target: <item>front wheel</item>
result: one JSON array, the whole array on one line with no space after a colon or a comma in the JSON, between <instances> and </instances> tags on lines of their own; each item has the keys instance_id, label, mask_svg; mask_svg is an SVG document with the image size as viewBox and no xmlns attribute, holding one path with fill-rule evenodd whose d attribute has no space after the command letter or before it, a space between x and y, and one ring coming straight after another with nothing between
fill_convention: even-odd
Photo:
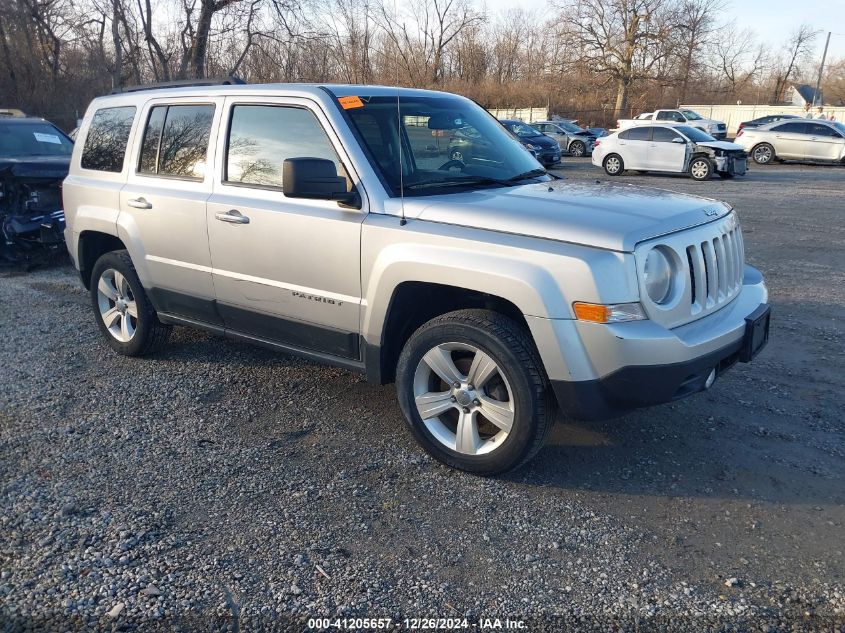
<instances>
[{"instance_id":1,"label":"front wheel","mask_svg":"<svg viewBox=\"0 0 845 633\"><path fill-rule=\"evenodd\" d=\"M484 310L461 310L440 316L422 325L405 344L397 365L397 389L399 402L410 430L417 440L433 457L452 467L482 475L491 475L510 470L529 460L542 446L553 419L553 409L545 376L537 351L526 329L502 314Z\"/></svg>"},{"instance_id":2,"label":"front wheel","mask_svg":"<svg viewBox=\"0 0 845 633\"><path fill-rule=\"evenodd\" d=\"M579 141L574 141L569 148L569 153L574 157L582 157L586 155L586 146L583 142Z\"/></svg>"},{"instance_id":3,"label":"front wheel","mask_svg":"<svg viewBox=\"0 0 845 633\"><path fill-rule=\"evenodd\" d=\"M611 176L616 176L621 174L624 170L624 163L622 158L617 154L610 154L603 160L603 166L606 173Z\"/></svg>"},{"instance_id":4,"label":"front wheel","mask_svg":"<svg viewBox=\"0 0 845 633\"><path fill-rule=\"evenodd\" d=\"M696 157L691 161L689 169L690 176L695 180L700 181L708 180L712 176L713 166L709 158L705 157Z\"/></svg>"},{"instance_id":5,"label":"front wheel","mask_svg":"<svg viewBox=\"0 0 845 633\"><path fill-rule=\"evenodd\" d=\"M160 322L142 286L128 252L121 250L104 254L96 262L92 272L90 292L93 310L100 330L107 343L114 351L127 356L140 356L153 352L165 343L172 328Z\"/></svg>"}]
</instances>

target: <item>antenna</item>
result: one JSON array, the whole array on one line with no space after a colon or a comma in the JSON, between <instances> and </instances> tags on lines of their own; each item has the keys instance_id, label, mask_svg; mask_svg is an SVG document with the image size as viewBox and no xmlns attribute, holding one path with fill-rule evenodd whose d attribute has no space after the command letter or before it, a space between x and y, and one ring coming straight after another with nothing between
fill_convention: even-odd
<instances>
[{"instance_id":1,"label":"antenna","mask_svg":"<svg viewBox=\"0 0 845 633\"><path fill-rule=\"evenodd\" d=\"M397 119L397 137L399 145L399 168L400 190L400 226L405 226L407 222L406 220L404 206L404 194L403 153L402 124L400 104L399 67L397 62L396 71L396 97ZM396 0L393 0L394 15L398 18ZM400 56L397 54L396 59L398 60ZM403 31L405 26L403 22Z\"/></svg>"}]
</instances>

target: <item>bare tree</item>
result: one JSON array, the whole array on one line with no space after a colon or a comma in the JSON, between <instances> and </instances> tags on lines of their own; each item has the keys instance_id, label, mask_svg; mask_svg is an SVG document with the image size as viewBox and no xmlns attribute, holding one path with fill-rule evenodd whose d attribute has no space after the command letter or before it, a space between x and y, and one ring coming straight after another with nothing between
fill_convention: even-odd
<instances>
[{"instance_id":1,"label":"bare tree","mask_svg":"<svg viewBox=\"0 0 845 633\"><path fill-rule=\"evenodd\" d=\"M786 45L786 55L776 69L774 77L774 86L772 94L772 102L776 103L781 100L798 65L805 61L811 50L811 46L820 32L815 30L808 24L802 24L792 35Z\"/></svg>"}]
</instances>

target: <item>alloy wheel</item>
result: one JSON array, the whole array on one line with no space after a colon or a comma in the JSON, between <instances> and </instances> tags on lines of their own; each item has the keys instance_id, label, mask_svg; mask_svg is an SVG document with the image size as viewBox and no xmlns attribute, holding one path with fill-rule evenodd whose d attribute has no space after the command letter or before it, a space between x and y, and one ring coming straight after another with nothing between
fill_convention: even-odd
<instances>
[{"instance_id":1,"label":"alloy wheel","mask_svg":"<svg viewBox=\"0 0 845 633\"><path fill-rule=\"evenodd\" d=\"M413 383L414 401L418 412L429 433L445 447L465 455L478 455L490 453L502 445L513 427L515 412L513 393L506 376L491 356L477 347L466 343L450 342L434 346L422 357L416 369Z\"/></svg>"},{"instance_id":2,"label":"alloy wheel","mask_svg":"<svg viewBox=\"0 0 845 633\"><path fill-rule=\"evenodd\" d=\"M119 342L128 343L134 336L137 328L138 318L138 310L134 295L128 282L123 274L112 268L108 268L101 274L97 284L97 299L101 317L109 333Z\"/></svg>"}]
</instances>

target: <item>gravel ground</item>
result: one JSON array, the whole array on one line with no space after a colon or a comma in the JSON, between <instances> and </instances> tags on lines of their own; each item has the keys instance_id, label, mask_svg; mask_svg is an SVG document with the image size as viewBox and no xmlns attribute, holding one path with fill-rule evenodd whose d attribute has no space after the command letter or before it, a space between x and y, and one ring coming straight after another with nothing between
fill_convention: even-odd
<instances>
[{"instance_id":1,"label":"gravel ground","mask_svg":"<svg viewBox=\"0 0 845 633\"><path fill-rule=\"evenodd\" d=\"M4 271L0 282L0 631L132 630L231 631L306 630L308 617L464 618L525 618L528 630L845 630L845 468L845 341L842 322L845 317L845 168L780 165L752 170L745 179L699 183L680 177L624 176L617 180L700 193L730 201L742 216L749 260L765 272L772 292L772 343L753 364L737 366L705 394L603 423L583 424L561 419L535 462L504 478L482 479L448 470L424 455L404 430L392 387L369 386L359 376L178 327L163 353L141 360L118 357L101 345L86 295L66 264L29 273ZM571 180L605 178L589 161L567 159L561 172Z\"/></svg>"}]
</instances>

